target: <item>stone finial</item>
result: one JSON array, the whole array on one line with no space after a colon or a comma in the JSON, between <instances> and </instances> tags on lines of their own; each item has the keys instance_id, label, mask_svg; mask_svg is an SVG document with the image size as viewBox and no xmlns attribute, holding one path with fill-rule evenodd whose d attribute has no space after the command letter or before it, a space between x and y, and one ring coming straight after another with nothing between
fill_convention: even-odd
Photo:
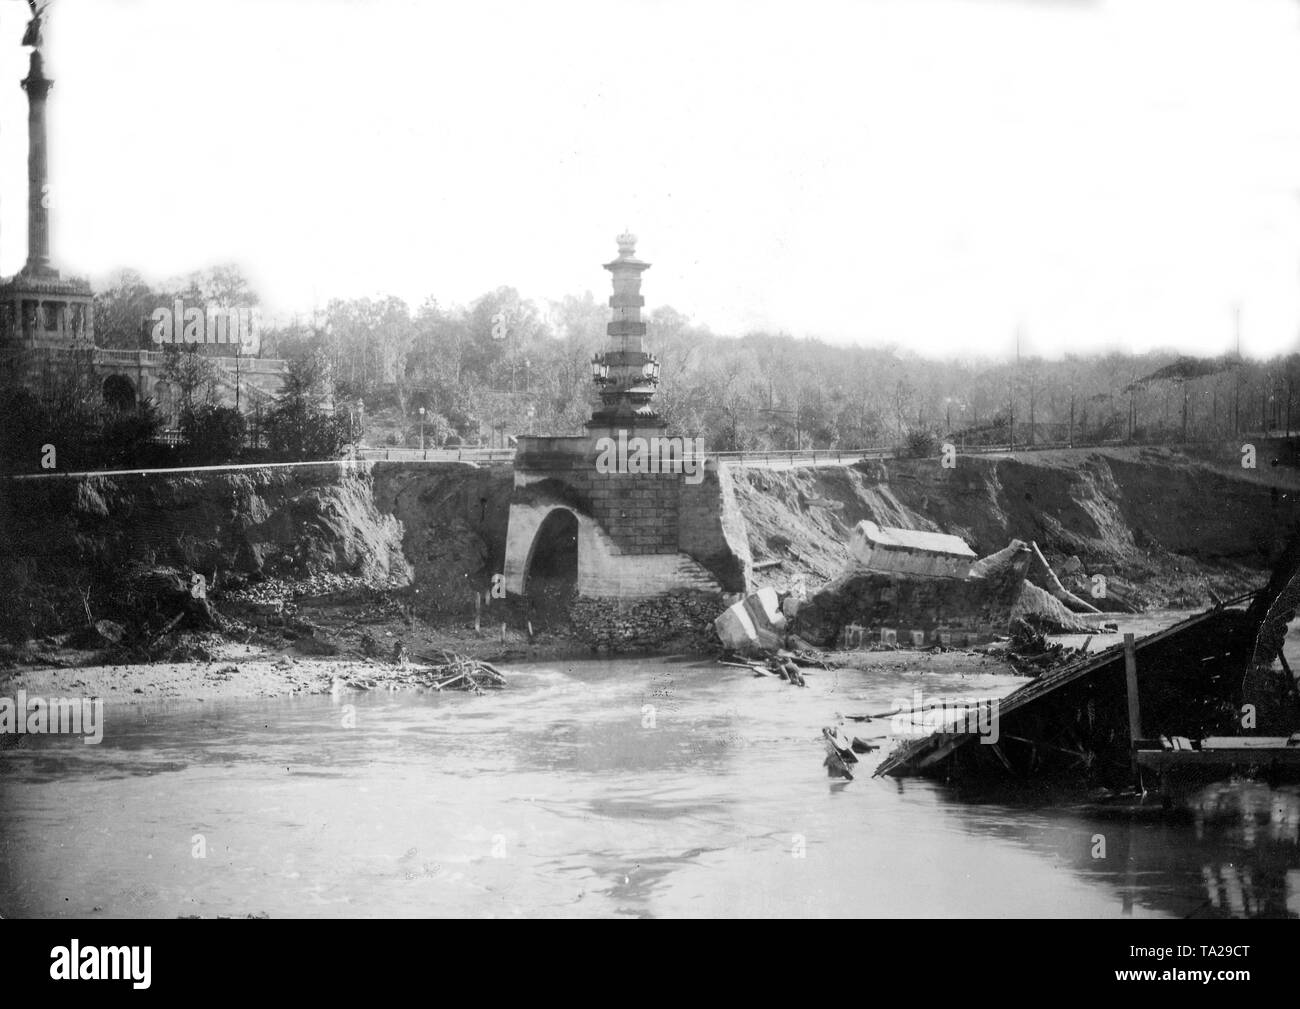
<instances>
[{"instance_id":1,"label":"stone finial","mask_svg":"<svg viewBox=\"0 0 1300 1009\"><path fill-rule=\"evenodd\" d=\"M620 258L632 258L635 256L637 237L628 230L616 237Z\"/></svg>"}]
</instances>

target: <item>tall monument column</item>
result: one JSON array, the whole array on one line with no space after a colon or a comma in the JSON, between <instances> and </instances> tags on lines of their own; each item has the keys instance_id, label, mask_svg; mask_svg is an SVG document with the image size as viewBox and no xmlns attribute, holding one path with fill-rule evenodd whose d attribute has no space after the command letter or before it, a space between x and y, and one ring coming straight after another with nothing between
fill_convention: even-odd
<instances>
[{"instance_id":1,"label":"tall monument column","mask_svg":"<svg viewBox=\"0 0 1300 1009\"><path fill-rule=\"evenodd\" d=\"M28 168L28 257L23 272L30 276L58 277L58 272L51 266L49 243L47 136L45 111L47 96L54 82L44 75L42 54L37 48L31 52L29 75L20 83L28 95L29 109L28 123L29 137Z\"/></svg>"},{"instance_id":2,"label":"tall monument column","mask_svg":"<svg viewBox=\"0 0 1300 1009\"><path fill-rule=\"evenodd\" d=\"M28 246L26 263L18 273L0 285L0 347L39 351L94 348L94 307L92 291L86 280L74 277L64 278L52 263L50 251L46 101L54 82L44 74L42 15L49 3L36 10L21 43L32 48L28 76L20 82L28 97Z\"/></svg>"},{"instance_id":3,"label":"tall monument column","mask_svg":"<svg viewBox=\"0 0 1300 1009\"><path fill-rule=\"evenodd\" d=\"M642 347L647 327L639 315L645 299L640 293L641 275L650 265L635 256L636 235L625 233L617 237L619 257L603 266L612 273L613 294L609 300L613 313L607 328L609 348L592 360L593 379L599 387L602 404L587 423L589 429L661 429L667 426L650 404L659 380L659 362Z\"/></svg>"}]
</instances>

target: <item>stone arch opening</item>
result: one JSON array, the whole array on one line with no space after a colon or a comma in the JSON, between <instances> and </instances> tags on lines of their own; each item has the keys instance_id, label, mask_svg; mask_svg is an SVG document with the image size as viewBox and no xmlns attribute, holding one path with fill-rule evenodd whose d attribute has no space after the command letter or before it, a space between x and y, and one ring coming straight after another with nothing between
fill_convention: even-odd
<instances>
[{"instance_id":1,"label":"stone arch opening","mask_svg":"<svg viewBox=\"0 0 1300 1009\"><path fill-rule=\"evenodd\" d=\"M544 611L562 610L575 589L578 578L578 550L579 524L576 515L568 509L556 508L549 513L538 528L525 570L525 594L535 608Z\"/></svg>"},{"instance_id":2,"label":"stone arch opening","mask_svg":"<svg viewBox=\"0 0 1300 1009\"><path fill-rule=\"evenodd\" d=\"M133 410L136 405L136 393L134 385L128 377L115 374L107 377L102 384L102 396L105 406L113 410Z\"/></svg>"}]
</instances>

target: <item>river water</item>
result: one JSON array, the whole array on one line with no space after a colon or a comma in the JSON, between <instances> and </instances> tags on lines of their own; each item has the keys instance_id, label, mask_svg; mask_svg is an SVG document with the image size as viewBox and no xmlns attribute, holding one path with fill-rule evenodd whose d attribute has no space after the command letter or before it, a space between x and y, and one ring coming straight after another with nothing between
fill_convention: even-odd
<instances>
[{"instance_id":1,"label":"river water","mask_svg":"<svg viewBox=\"0 0 1300 1009\"><path fill-rule=\"evenodd\" d=\"M1245 785L1209 790L1188 818L1027 801L970 802L938 782L871 778L879 753L865 756L852 783L827 778L819 729L841 713L884 712L919 688L928 696L1000 696L1024 681L1014 677L926 673L923 655L912 672L814 672L806 689L695 660L581 661L513 667L508 689L486 694L372 693L215 703L188 702L108 709L102 744L46 735L0 754L0 915L87 917L269 914L279 916L1208 916L1300 914L1300 792ZM889 732L887 720L848 725L860 737Z\"/></svg>"}]
</instances>

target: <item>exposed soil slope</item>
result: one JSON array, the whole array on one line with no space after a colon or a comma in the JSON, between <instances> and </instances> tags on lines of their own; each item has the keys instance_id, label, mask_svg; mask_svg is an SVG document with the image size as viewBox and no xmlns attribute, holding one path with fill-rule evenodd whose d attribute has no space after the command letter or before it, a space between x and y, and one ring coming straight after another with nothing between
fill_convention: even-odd
<instances>
[{"instance_id":1,"label":"exposed soil slope","mask_svg":"<svg viewBox=\"0 0 1300 1009\"><path fill-rule=\"evenodd\" d=\"M299 579L322 573L352 574L375 584L406 584L412 571L402 551L402 524L376 509L370 472L324 464L310 467L201 472L165 478L154 475L118 475L8 482L0 490L0 631L12 638L69 629L105 617L128 623L136 614L120 611L131 595L123 586L147 572L201 572L212 589L265 578Z\"/></svg>"},{"instance_id":2,"label":"exposed soil slope","mask_svg":"<svg viewBox=\"0 0 1300 1009\"><path fill-rule=\"evenodd\" d=\"M418 465L378 462L373 465L375 507L399 521L402 529L402 551L412 566L413 603L419 614L431 618L473 611L473 593L489 591L493 574L503 571L513 472L508 468L481 468L465 463L426 464Z\"/></svg>"},{"instance_id":3,"label":"exposed soil slope","mask_svg":"<svg viewBox=\"0 0 1300 1009\"><path fill-rule=\"evenodd\" d=\"M853 467L775 471L758 468L735 469L736 496L749 524L750 546L756 564L780 558L783 565L757 570L754 581L785 588L796 573L806 575L810 588L838 574L847 561L849 530L865 518L881 525L961 535L981 557L1003 547L1013 538L1036 541L1048 558L1081 595L1089 590L1097 573L1106 579L1107 599L1093 599L1103 609L1153 606L1196 606L1208 602L1210 589L1222 596L1258 586L1300 519L1300 475L1284 467L1260 473L1194 459L1169 450L1117 449L1033 453L1014 457L960 456L956 468L944 469L937 458L866 463ZM1081 569L1067 562L1077 555Z\"/></svg>"},{"instance_id":4,"label":"exposed soil slope","mask_svg":"<svg viewBox=\"0 0 1300 1009\"><path fill-rule=\"evenodd\" d=\"M244 584L255 597L263 580L295 583L307 597L331 592L340 575L369 586L409 588L407 613L437 625L472 622L474 598L502 567L512 476L508 468L378 463L367 465L325 464L292 468L6 481L0 488L0 633L12 640L84 630L104 619L155 630L176 611L172 600L142 616L150 582L181 595L194 572L207 578L217 608ZM753 560L783 562L754 572L754 582L786 588L794 574L806 574L810 591L840 573L847 559L848 530L864 518L889 526L950 532L964 537L980 555L992 554L1014 538L1037 541L1069 589L1109 609L1196 605L1255 586L1297 525L1300 473L1284 465L1255 472L1167 451L1081 451L959 458L956 469L944 469L936 459L780 471L740 467L733 469L736 500L746 521ZM1099 601L1087 591L1098 573L1107 580L1108 597ZM486 626L507 618L494 601Z\"/></svg>"}]
</instances>

